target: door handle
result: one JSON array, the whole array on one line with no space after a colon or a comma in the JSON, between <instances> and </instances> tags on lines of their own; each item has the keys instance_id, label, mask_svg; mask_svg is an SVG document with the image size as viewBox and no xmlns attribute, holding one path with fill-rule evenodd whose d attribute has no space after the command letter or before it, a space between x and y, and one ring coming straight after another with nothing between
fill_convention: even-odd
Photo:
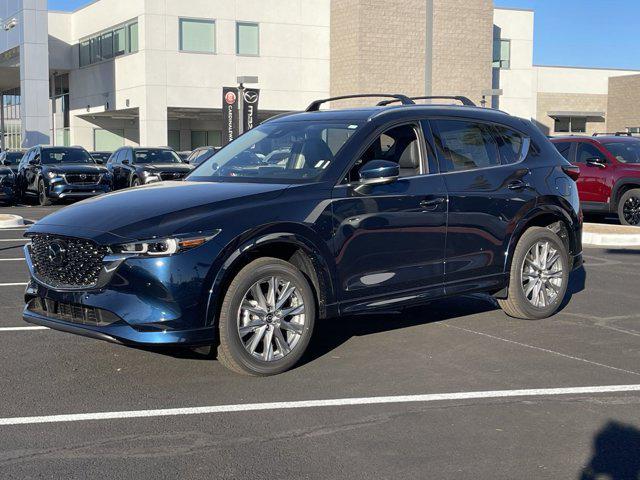
<instances>
[{"instance_id":1,"label":"door handle","mask_svg":"<svg viewBox=\"0 0 640 480\"><path fill-rule=\"evenodd\" d=\"M429 200L424 200L420 202L420 206L423 210L430 211L436 210L437 208L445 202L445 198L440 197L435 199Z\"/></svg>"},{"instance_id":2,"label":"door handle","mask_svg":"<svg viewBox=\"0 0 640 480\"><path fill-rule=\"evenodd\" d=\"M529 185L525 182L521 180L516 180L508 184L508 188L511 190L521 190L529 187Z\"/></svg>"}]
</instances>

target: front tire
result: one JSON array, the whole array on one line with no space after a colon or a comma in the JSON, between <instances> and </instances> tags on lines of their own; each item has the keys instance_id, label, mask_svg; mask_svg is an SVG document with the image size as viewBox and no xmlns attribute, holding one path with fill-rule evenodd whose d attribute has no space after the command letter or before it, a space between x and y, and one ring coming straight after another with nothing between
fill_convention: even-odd
<instances>
[{"instance_id":1,"label":"front tire","mask_svg":"<svg viewBox=\"0 0 640 480\"><path fill-rule=\"evenodd\" d=\"M569 275L569 256L566 248L561 238L549 229L540 227L532 227L527 230L519 240L514 253L511 266L508 293L507 299L499 299L498 303L505 313L512 317L531 320L547 318L556 313L562 304L568 287Z\"/></svg>"},{"instance_id":2,"label":"front tire","mask_svg":"<svg viewBox=\"0 0 640 480\"><path fill-rule=\"evenodd\" d=\"M316 312L315 297L307 279L299 270L289 263L275 258L260 258L250 263L238 273L227 289L219 316L219 335L218 360L226 367L237 373L256 376L268 376L285 372L297 364L307 348L313 332Z\"/></svg>"},{"instance_id":3,"label":"front tire","mask_svg":"<svg viewBox=\"0 0 640 480\"><path fill-rule=\"evenodd\" d=\"M631 189L624 193L618 204L618 214L619 220L622 225L636 226L640 226L640 189Z\"/></svg>"},{"instance_id":4,"label":"front tire","mask_svg":"<svg viewBox=\"0 0 640 480\"><path fill-rule=\"evenodd\" d=\"M133 188L141 186L141 182L139 178L135 177L134 177L131 182L131 188Z\"/></svg>"},{"instance_id":5,"label":"front tire","mask_svg":"<svg viewBox=\"0 0 640 480\"><path fill-rule=\"evenodd\" d=\"M41 179L38 184L38 198L40 206L48 206L52 205L52 201L47 197L45 185L43 180Z\"/></svg>"}]
</instances>

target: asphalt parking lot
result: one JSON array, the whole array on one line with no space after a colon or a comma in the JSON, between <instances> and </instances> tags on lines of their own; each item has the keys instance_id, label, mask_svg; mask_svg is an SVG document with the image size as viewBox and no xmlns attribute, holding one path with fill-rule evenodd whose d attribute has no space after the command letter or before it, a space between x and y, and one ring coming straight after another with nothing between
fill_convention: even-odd
<instances>
[{"instance_id":1,"label":"asphalt parking lot","mask_svg":"<svg viewBox=\"0 0 640 480\"><path fill-rule=\"evenodd\" d=\"M204 352L137 350L30 326L21 320L22 296L28 272L22 259L23 230L0 230L0 348L3 372L0 376L0 478L246 478L416 478L554 478L593 478L601 471L617 479L638 478L640 467L640 318L639 306L640 250L585 249L586 268L572 276L572 299L562 312L549 320L529 322L507 318L487 296L471 296L440 301L404 313L342 318L321 323L306 362L289 373L261 380L233 375ZM1 210L35 220L58 208L14 207ZM355 406L322 400L360 398ZM597 390L603 386L630 386L631 391ZM406 399L371 400L377 397L423 395ZM513 393L523 389L546 389L528 394ZM199 410L165 411L195 407L213 407Z\"/></svg>"}]
</instances>

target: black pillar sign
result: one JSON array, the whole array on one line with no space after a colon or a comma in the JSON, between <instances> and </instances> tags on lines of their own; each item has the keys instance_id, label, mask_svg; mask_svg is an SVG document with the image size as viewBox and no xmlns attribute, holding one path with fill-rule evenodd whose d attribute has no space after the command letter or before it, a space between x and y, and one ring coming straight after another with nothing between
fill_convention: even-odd
<instances>
[{"instance_id":1,"label":"black pillar sign","mask_svg":"<svg viewBox=\"0 0 640 480\"><path fill-rule=\"evenodd\" d=\"M239 125L238 118L239 114L238 89L233 87L224 87L223 90L223 141L223 146L228 144L238 137L239 133Z\"/></svg>"},{"instance_id":2,"label":"black pillar sign","mask_svg":"<svg viewBox=\"0 0 640 480\"><path fill-rule=\"evenodd\" d=\"M245 89L244 92L243 119L244 130L245 132L254 128L258 123L258 113L260 93L260 89Z\"/></svg>"}]
</instances>

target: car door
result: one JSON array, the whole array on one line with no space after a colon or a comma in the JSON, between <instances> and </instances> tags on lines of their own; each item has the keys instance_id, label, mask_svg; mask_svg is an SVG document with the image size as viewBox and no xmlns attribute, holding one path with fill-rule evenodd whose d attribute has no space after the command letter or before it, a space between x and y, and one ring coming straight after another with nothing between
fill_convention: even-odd
<instances>
[{"instance_id":1,"label":"car door","mask_svg":"<svg viewBox=\"0 0 640 480\"><path fill-rule=\"evenodd\" d=\"M430 121L437 155L449 197L449 210L446 249L445 286L447 294L469 289L469 281L474 282L477 288L489 288L493 283L498 284L502 281L505 261L504 255L509 233L517 214L525 204L535 205L537 194L530 186L530 172L520 161L503 164L499 150L501 146L496 139L499 135L494 125L470 119L452 118L443 118Z\"/></svg>"},{"instance_id":2,"label":"car door","mask_svg":"<svg viewBox=\"0 0 640 480\"><path fill-rule=\"evenodd\" d=\"M358 155L345 179L333 190L334 249L341 300L346 312L349 304L361 305L365 297L369 303L376 303L375 299L391 297L385 304L392 305L396 302L409 301L420 295L422 299L442 294L447 208L446 193L442 176L429 169L426 159L428 152L419 122L397 125L379 130L370 138L366 148ZM397 162L400 167L400 176L394 183L364 186L358 182L358 172L368 161L385 160Z\"/></svg>"},{"instance_id":3,"label":"car door","mask_svg":"<svg viewBox=\"0 0 640 480\"><path fill-rule=\"evenodd\" d=\"M112 176L113 185L113 189L116 190L122 188L120 179L121 175L122 166L120 161L123 154L123 150L119 149L112 155L107 163L107 168Z\"/></svg>"},{"instance_id":4,"label":"car door","mask_svg":"<svg viewBox=\"0 0 640 480\"><path fill-rule=\"evenodd\" d=\"M605 204L608 203L611 190L613 186L609 173L612 164L608 161L606 153L602 150L600 146L586 141L582 141L577 144L576 159L576 163L580 169L579 185L580 195L580 201L585 202L592 203L594 207L605 208Z\"/></svg>"},{"instance_id":5,"label":"car door","mask_svg":"<svg viewBox=\"0 0 640 480\"><path fill-rule=\"evenodd\" d=\"M38 194L38 186L39 174L42 168L41 163L41 152L39 148L37 148L32 151L31 157L27 162L25 169L25 184L27 192L34 194Z\"/></svg>"}]
</instances>

